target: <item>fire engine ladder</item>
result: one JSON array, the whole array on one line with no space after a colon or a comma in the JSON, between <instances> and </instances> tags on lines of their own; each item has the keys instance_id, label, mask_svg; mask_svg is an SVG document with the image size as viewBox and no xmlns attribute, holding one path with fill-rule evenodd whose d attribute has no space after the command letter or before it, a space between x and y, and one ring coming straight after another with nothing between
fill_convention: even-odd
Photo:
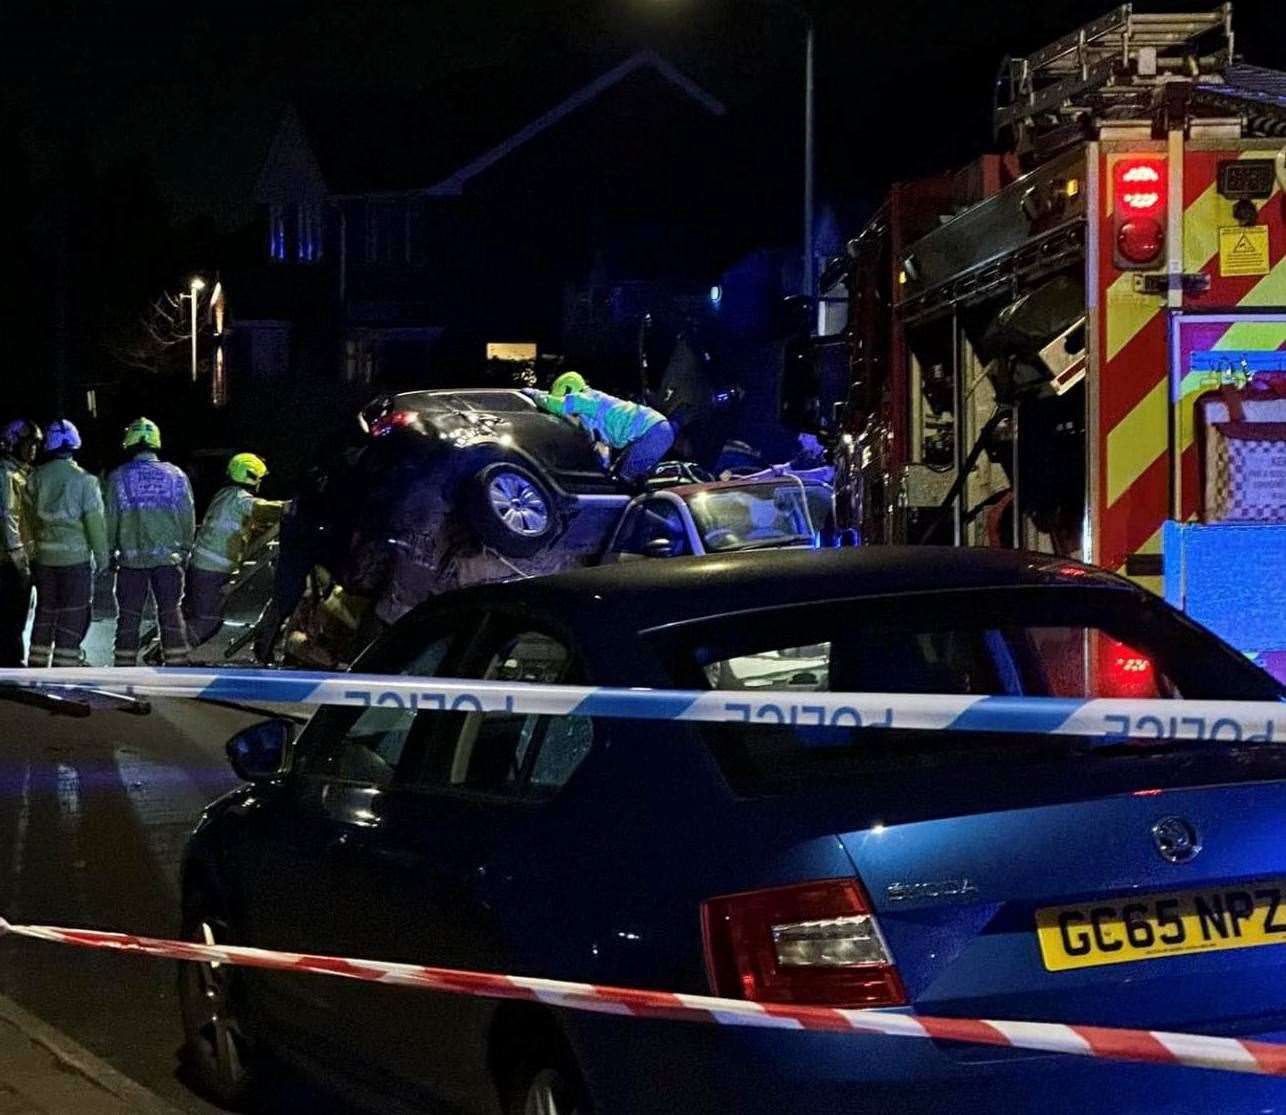
<instances>
[{"instance_id":1,"label":"fire engine ladder","mask_svg":"<svg viewBox=\"0 0 1286 1115\"><path fill-rule=\"evenodd\" d=\"M1019 150L1029 147L1028 136L1035 129L1069 122L1087 110L1095 115L1113 115L1126 106L1138 108L1146 119L1155 87L1174 77L1199 78L1219 75L1233 59L1232 3L1206 11L1182 13L1138 13L1127 3L1028 57L1007 59L997 80L996 132L1012 127Z\"/></svg>"},{"instance_id":2,"label":"fire engine ladder","mask_svg":"<svg viewBox=\"0 0 1286 1115\"><path fill-rule=\"evenodd\" d=\"M1217 110L1242 116L1245 121L1245 135L1250 136L1265 136L1286 137L1286 73L1238 63L1227 67L1220 80L1201 81L1195 86L1194 99Z\"/></svg>"}]
</instances>

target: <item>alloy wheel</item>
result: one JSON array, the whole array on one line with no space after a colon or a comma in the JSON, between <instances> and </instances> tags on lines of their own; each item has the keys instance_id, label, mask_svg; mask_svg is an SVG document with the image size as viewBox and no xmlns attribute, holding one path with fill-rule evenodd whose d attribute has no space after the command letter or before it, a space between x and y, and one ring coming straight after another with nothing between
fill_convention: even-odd
<instances>
[{"instance_id":1,"label":"alloy wheel","mask_svg":"<svg viewBox=\"0 0 1286 1115\"><path fill-rule=\"evenodd\" d=\"M187 1024L189 1041L198 1046L205 1070L212 1078L210 1083L220 1095L233 1095L243 1088L248 1077L247 1059L248 1044L236 1014L231 992L234 972L228 965L213 961L206 963L192 962L188 971ZM203 944L216 944L226 936L226 929L217 919L205 918L198 923L197 931Z\"/></svg>"},{"instance_id":2,"label":"alloy wheel","mask_svg":"<svg viewBox=\"0 0 1286 1115\"><path fill-rule=\"evenodd\" d=\"M550 520L549 511L543 494L529 481L516 473L504 471L490 480L487 492L489 501L496 515L511 532L528 537L535 537L547 532Z\"/></svg>"},{"instance_id":3,"label":"alloy wheel","mask_svg":"<svg viewBox=\"0 0 1286 1115\"><path fill-rule=\"evenodd\" d=\"M523 1110L523 1115L581 1115L580 1105L576 1103L569 1088L560 1073L553 1069L546 1069L537 1074L530 1084Z\"/></svg>"}]
</instances>

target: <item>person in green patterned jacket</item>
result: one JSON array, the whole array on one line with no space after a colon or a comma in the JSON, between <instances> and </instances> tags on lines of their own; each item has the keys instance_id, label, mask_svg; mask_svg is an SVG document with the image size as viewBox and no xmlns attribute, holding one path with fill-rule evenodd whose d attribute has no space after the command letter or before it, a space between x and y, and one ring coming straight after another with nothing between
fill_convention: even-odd
<instances>
[{"instance_id":1,"label":"person in green patterned jacket","mask_svg":"<svg viewBox=\"0 0 1286 1115\"><path fill-rule=\"evenodd\" d=\"M257 494L261 483L268 471L266 463L253 453L238 453L230 459L227 471L230 483L217 492L207 509L196 537L188 570L183 609L190 647L196 647L214 637L223 625L223 589L240 568L247 544L256 535L278 523L286 506L285 502L260 499Z\"/></svg>"},{"instance_id":2,"label":"person in green patterned jacket","mask_svg":"<svg viewBox=\"0 0 1286 1115\"><path fill-rule=\"evenodd\" d=\"M127 426L121 445L132 457L108 476L105 495L108 542L117 568L116 591L118 614L115 649L116 666L136 666L140 647L140 629L149 592L155 600L164 665L182 664L187 658L186 631L180 608L183 591L183 570L193 543L195 525L192 489L185 473L175 465L160 460L161 432L155 422L142 416Z\"/></svg>"},{"instance_id":3,"label":"person in green patterned jacket","mask_svg":"<svg viewBox=\"0 0 1286 1115\"><path fill-rule=\"evenodd\" d=\"M661 413L647 406L631 402L591 388L580 374L574 371L561 374L554 380L548 393L534 389L525 389L525 393L544 409L578 423L591 435L605 466L610 464L612 452L618 453L615 468L616 475L627 484L637 483L647 476L672 446L675 439L675 428Z\"/></svg>"},{"instance_id":4,"label":"person in green patterned jacket","mask_svg":"<svg viewBox=\"0 0 1286 1115\"><path fill-rule=\"evenodd\" d=\"M36 607L28 663L31 667L74 666L84 662L81 646L90 625L94 569L107 569L108 551L102 492L96 478L83 470L72 458L82 443L76 426L64 418L52 422L45 434L44 449L49 458L29 475L25 495L33 538L32 569L36 592Z\"/></svg>"}]
</instances>

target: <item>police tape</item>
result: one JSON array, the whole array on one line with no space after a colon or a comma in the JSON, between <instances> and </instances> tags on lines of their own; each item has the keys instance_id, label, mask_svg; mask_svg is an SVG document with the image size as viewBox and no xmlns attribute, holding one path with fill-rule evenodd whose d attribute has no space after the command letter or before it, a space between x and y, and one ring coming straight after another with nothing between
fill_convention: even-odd
<instances>
[{"instance_id":1,"label":"police tape","mask_svg":"<svg viewBox=\"0 0 1286 1115\"><path fill-rule=\"evenodd\" d=\"M884 1009L854 1009L756 1002L538 978L270 950L226 944L206 944L110 932L39 925L16 925L0 919L0 936L8 934L69 945L189 962L200 962L323 975L452 994L531 1001L586 1012L717 1025L929 1039L1067 1054L1116 1061L1146 1062L1286 1077L1286 1044L1214 1036L1057 1023L924 1016Z\"/></svg>"},{"instance_id":2,"label":"police tape","mask_svg":"<svg viewBox=\"0 0 1286 1115\"><path fill-rule=\"evenodd\" d=\"M1164 699L1070 698L757 690L682 690L609 687L285 670L130 667L118 668L65 667L49 669L0 669L0 684L53 689L64 695L91 688L136 697L170 697L285 704L379 707L394 709L627 718L678 721L828 727L1050 734L1113 739L1207 740L1221 742L1272 742L1286 739L1286 704L1275 702Z\"/></svg>"}]
</instances>

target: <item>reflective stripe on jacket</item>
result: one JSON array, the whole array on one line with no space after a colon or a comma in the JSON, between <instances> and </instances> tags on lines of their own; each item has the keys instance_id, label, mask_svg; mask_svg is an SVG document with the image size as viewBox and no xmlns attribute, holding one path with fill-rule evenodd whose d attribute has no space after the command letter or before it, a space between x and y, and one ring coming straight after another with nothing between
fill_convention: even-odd
<instances>
[{"instance_id":1,"label":"reflective stripe on jacket","mask_svg":"<svg viewBox=\"0 0 1286 1115\"><path fill-rule=\"evenodd\" d=\"M263 500L237 485L228 485L219 491L212 500L197 533L192 553L192 564L195 568L210 572L233 573L240 567L247 543L257 533L280 521L285 503L278 501Z\"/></svg>"},{"instance_id":2,"label":"reflective stripe on jacket","mask_svg":"<svg viewBox=\"0 0 1286 1115\"><path fill-rule=\"evenodd\" d=\"M183 566L193 545L195 520L192 491L187 476L175 465L160 461L154 453L144 452L110 474L107 481L105 502L108 545L121 566L129 568L150 568L169 565Z\"/></svg>"},{"instance_id":3,"label":"reflective stripe on jacket","mask_svg":"<svg viewBox=\"0 0 1286 1115\"><path fill-rule=\"evenodd\" d=\"M12 456L4 455L0 460L0 540L0 563L10 562L25 565L28 561L31 532L25 500L25 492L28 467Z\"/></svg>"},{"instance_id":4,"label":"reflective stripe on jacket","mask_svg":"<svg viewBox=\"0 0 1286 1115\"><path fill-rule=\"evenodd\" d=\"M103 500L99 482L69 457L56 457L31 471L26 483L26 502L33 539L32 561L49 566L66 566L86 563L92 559L100 570L106 567L108 556Z\"/></svg>"}]
</instances>

